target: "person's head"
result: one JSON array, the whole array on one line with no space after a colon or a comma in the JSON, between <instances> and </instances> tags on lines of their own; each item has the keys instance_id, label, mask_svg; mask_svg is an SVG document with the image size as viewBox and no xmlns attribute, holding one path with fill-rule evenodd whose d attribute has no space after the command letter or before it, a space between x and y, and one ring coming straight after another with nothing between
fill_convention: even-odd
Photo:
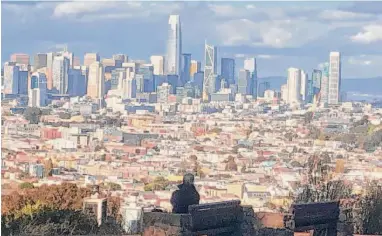
<instances>
[{"instance_id":1,"label":"person's head","mask_svg":"<svg viewBox=\"0 0 382 236\"><path fill-rule=\"evenodd\" d=\"M183 184L188 185L193 185L194 183L194 175L190 173L188 173L184 175L183 178Z\"/></svg>"}]
</instances>

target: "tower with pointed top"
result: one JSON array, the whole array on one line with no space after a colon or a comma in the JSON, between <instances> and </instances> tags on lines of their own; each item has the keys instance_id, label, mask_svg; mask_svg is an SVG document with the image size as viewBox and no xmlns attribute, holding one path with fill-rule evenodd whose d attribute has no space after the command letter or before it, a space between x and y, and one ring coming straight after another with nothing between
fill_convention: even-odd
<instances>
[{"instance_id":1,"label":"tower with pointed top","mask_svg":"<svg viewBox=\"0 0 382 236\"><path fill-rule=\"evenodd\" d=\"M168 38L167 47L166 69L166 73L172 75L178 75L179 77L181 70L181 65L182 45L182 41L181 26L180 19L179 15L170 15L168 24L169 24Z\"/></svg>"}]
</instances>

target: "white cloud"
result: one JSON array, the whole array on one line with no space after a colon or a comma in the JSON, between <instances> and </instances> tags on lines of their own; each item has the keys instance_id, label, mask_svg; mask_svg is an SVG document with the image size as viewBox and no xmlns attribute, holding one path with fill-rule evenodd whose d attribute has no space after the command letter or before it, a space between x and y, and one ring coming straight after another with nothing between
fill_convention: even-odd
<instances>
[{"instance_id":1,"label":"white cloud","mask_svg":"<svg viewBox=\"0 0 382 236\"><path fill-rule=\"evenodd\" d=\"M382 64L382 56L370 55L362 55L358 56L350 56L347 61L349 64L353 65L368 66L373 65Z\"/></svg>"},{"instance_id":2,"label":"white cloud","mask_svg":"<svg viewBox=\"0 0 382 236\"><path fill-rule=\"evenodd\" d=\"M345 20L364 19L369 19L374 17L374 16L370 14L360 13L351 12L347 11L337 10L325 10L321 12L319 16L321 19L330 20Z\"/></svg>"},{"instance_id":3,"label":"white cloud","mask_svg":"<svg viewBox=\"0 0 382 236\"><path fill-rule=\"evenodd\" d=\"M371 24L363 27L363 31L358 33L355 35L351 36L351 40L354 42L367 44L379 41L382 41L382 22L379 24Z\"/></svg>"},{"instance_id":4,"label":"white cloud","mask_svg":"<svg viewBox=\"0 0 382 236\"><path fill-rule=\"evenodd\" d=\"M170 14L174 12L179 11L183 6L180 4L156 3L127 2L115 2L101 1L97 2L87 1L83 2L77 1L72 2L65 2L57 4L53 12L53 16L58 18L68 16L82 16L77 20L86 21L91 21L103 19L120 19L136 17L139 18L149 17L150 15L159 14Z\"/></svg>"},{"instance_id":5,"label":"white cloud","mask_svg":"<svg viewBox=\"0 0 382 236\"><path fill-rule=\"evenodd\" d=\"M219 37L221 41L221 44L231 46L240 45L263 46L267 46L276 48L291 47L295 47L303 45L308 42L326 34L330 29L324 24L316 22L310 22L299 19L288 18L281 20L273 20L256 22L246 19L235 20L227 21L216 26L216 33ZM314 27L314 31L310 30Z\"/></svg>"},{"instance_id":6,"label":"white cloud","mask_svg":"<svg viewBox=\"0 0 382 236\"><path fill-rule=\"evenodd\" d=\"M263 59L274 59L280 57L277 55L272 55L264 54L260 54L256 56L256 58Z\"/></svg>"}]
</instances>

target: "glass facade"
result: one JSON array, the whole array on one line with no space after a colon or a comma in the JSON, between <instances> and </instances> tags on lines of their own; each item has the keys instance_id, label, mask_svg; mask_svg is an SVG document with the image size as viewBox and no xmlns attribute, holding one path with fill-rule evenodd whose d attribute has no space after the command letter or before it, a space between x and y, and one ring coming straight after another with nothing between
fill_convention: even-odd
<instances>
[{"instance_id":1,"label":"glass facade","mask_svg":"<svg viewBox=\"0 0 382 236\"><path fill-rule=\"evenodd\" d=\"M181 67L181 81L182 85L186 84L189 80L190 82L190 78L191 60L191 54L182 54Z\"/></svg>"},{"instance_id":2,"label":"glass facade","mask_svg":"<svg viewBox=\"0 0 382 236\"><path fill-rule=\"evenodd\" d=\"M235 60L231 58L222 58L221 61L221 76L227 81L228 85L236 83L235 82L235 77L234 79L235 73Z\"/></svg>"}]
</instances>

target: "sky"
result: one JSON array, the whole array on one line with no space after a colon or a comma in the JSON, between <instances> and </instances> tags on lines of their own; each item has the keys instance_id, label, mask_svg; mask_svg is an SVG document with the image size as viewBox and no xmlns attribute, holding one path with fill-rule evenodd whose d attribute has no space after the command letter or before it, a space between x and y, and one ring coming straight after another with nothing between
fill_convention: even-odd
<instances>
[{"instance_id":1,"label":"sky","mask_svg":"<svg viewBox=\"0 0 382 236\"><path fill-rule=\"evenodd\" d=\"M244 57L257 57L258 77L275 76L286 76L287 67L295 67L303 69L310 74L314 68L318 68L329 59L329 51L340 51L342 56L342 78L366 78L382 76L382 2L314 2L310 1L300 2L260 2L252 1L240 2L236 1L208 2L148 2L128 1L120 2L104 1L28 2L2 1L1 27L2 39L2 62L7 61L12 53L28 53L49 52L64 45L83 61L83 55L87 52L99 52L102 57L107 58L117 53L127 54L131 59L141 59L149 61L150 55L165 55L168 30L168 18L170 14L178 14L181 18L183 53L191 53L193 58L203 62L204 42L217 46L219 62L221 57L230 57L236 59L237 68L242 68Z\"/></svg>"}]
</instances>

